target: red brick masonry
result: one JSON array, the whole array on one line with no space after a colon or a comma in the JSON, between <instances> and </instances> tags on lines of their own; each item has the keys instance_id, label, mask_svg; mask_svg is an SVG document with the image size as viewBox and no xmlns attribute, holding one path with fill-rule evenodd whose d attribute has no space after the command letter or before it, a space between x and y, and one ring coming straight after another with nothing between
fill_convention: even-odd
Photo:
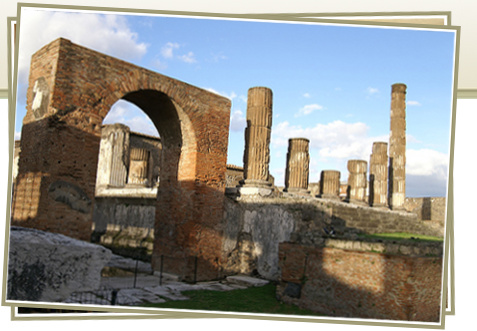
<instances>
[{"instance_id":1,"label":"red brick masonry","mask_svg":"<svg viewBox=\"0 0 477 331\"><path fill-rule=\"evenodd\" d=\"M143 110L157 127L163 143L163 159L156 211L155 242L153 264L157 270L160 255L168 256L164 270L190 279L196 271L197 280L215 278L220 271L221 258L223 205L231 102L227 99L191 85L74 44L68 40L60 38L43 47L32 56L27 97L27 113L23 121L19 169L13 202L12 224L60 233L90 241L96 176L102 121L116 101L122 99L132 102Z\"/></svg>"},{"instance_id":2,"label":"red brick masonry","mask_svg":"<svg viewBox=\"0 0 477 331\"><path fill-rule=\"evenodd\" d=\"M330 316L434 322L438 322L440 317L442 266L441 248L396 245L387 248L401 253L386 253L386 245L329 240L323 247L310 246L288 243L279 244L279 263L282 273L281 283L276 293L284 301Z\"/></svg>"}]
</instances>

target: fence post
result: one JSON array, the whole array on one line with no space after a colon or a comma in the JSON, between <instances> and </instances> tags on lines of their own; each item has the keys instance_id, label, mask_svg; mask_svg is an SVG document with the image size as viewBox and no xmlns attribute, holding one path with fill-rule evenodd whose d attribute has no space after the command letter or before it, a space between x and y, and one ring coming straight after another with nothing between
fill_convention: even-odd
<instances>
[{"instance_id":1,"label":"fence post","mask_svg":"<svg viewBox=\"0 0 477 331\"><path fill-rule=\"evenodd\" d=\"M195 256L194 263L194 285L197 281L197 272L198 264L198 260L197 256Z\"/></svg>"},{"instance_id":2,"label":"fence post","mask_svg":"<svg viewBox=\"0 0 477 331\"><path fill-rule=\"evenodd\" d=\"M114 289L112 292L111 305L116 305L117 300L117 296L118 290Z\"/></svg>"},{"instance_id":3,"label":"fence post","mask_svg":"<svg viewBox=\"0 0 477 331\"><path fill-rule=\"evenodd\" d=\"M163 265L164 255L161 255L160 270L160 281L159 285L162 286L163 270Z\"/></svg>"},{"instance_id":4,"label":"fence post","mask_svg":"<svg viewBox=\"0 0 477 331\"><path fill-rule=\"evenodd\" d=\"M137 272L138 272L138 262L139 262L137 258L136 261L135 271L134 278L134 283L133 288L136 288Z\"/></svg>"}]
</instances>

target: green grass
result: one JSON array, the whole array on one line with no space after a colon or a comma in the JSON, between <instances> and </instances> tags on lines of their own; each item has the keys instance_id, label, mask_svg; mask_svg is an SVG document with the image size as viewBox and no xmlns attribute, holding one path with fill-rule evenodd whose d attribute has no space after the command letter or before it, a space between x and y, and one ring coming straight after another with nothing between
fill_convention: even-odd
<instances>
[{"instance_id":1,"label":"green grass","mask_svg":"<svg viewBox=\"0 0 477 331\"><path fill-rule=\"evenodd\" d=\"M146 305L149 307L162 308L169 308L195 310L205 310L235 312L258 313L293 315L306 315L323 316L311 311L302 309L296 306L280 302L276 298L276 287L273 283L260 287L254 287L223 292L219 291L209 291L205 290L187 291L181 293L191 299L187 300L175 301L170 301L163 303Z\"/></svg>"},{"instance_id":2,"label":"green grass","mask_svg":"<svg viewBox=\"0 0 477 331\"><path fill-rule=\"evenodd\" d=\"M361 236L365 238L370 238L388 240L406 240L413 239L417 241L427 241L442 242L443 238L439 237L429 236L416 234L406 233L381 233L377 234L366 234Z\"/></svg>"}]
</instances>

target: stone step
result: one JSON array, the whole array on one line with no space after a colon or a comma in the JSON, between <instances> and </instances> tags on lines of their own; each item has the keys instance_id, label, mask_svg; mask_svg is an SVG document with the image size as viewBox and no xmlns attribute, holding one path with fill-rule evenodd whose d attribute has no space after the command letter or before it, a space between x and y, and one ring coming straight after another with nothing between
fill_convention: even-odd
<instances>
[{"instance_id":1,"label":"stone step","mask_svg":"<svg viewBox=\"0 0 477 331\"><path fill-rule=\"evenodd\" d=\"M253 277L242 275L233 275L235 276L230 276L226 277L226 282L228 282L232 284L242 285L248 287L256 287L263 286L269 283L269 281Z\"/></svg>"}]
</instances>

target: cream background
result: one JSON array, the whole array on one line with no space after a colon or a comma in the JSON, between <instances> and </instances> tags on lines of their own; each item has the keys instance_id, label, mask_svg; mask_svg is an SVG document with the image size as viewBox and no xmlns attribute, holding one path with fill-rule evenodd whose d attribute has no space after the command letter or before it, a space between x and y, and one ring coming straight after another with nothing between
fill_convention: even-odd
<instances>
[{"instance_id":1,"label":"cream background","mask_svg":"<svg viewBox=\"0 0 477 331\"><path fill-rule=\"evenodd\" d=\"M234 13L244 13L355 12L438 11L452 11L451 21L453 25L462 25L459 89L477 89L477 66L473 67L473 59L477 58L477 46L474 40L477 30L477 26L472 15L477 7L472 1L414 1L404 0L400 2L364 1L357 2L352 0L328 2L323 1L299 0L289 3L281 3L269 1L244 1L230 2L206 0L199 3L191 0L161 1L147 0L136 0L133 8ZM457 109L456 140L454 167L455 212L454 217L455 230L456 316L446 316L446 330L472 329L473 321L473 300L477 292L473 283L473 266L468 262L474 249L476 223L470 209L475 195L469 189L477 184L473 176L467 176L473 172L474 154L471 149L476 139L474 125L477 121L477 100L460 100ZM279 331L298 327L302 330L366 330L371 326L285 322L237 319L158 320L69 321L27 322L10 320L10 307L0 308L0 320L3 329L12 330L62 330L66 328L74 330L87 329L93 330L108 329L126 330L159 328L178 330L188 329L193 330L213 330L222 328L233 330L274 328ZM0 90L7 90L7 32L6 17L16 17L16 1L2 1L0 32ZM0 153L8 156L8 133L7 104L5 100L0 100ZM8 157L4 157L0 162L0 179L0 214L4 215L7 198ZM98 6L113 6L118 8L131 6L131 2L123 0L86 1L69 1L67 5ZM4 222L0 228L0 242L4 245ZM49 4L66 4L66 2L49 0ZM371 327L383 331L386 327ZM392 328L392 330L408 330L405 328ZM34 0L29 3L43 3ZM3 253L1 259L3 267Z\"/></svg>"}]
</instances>

